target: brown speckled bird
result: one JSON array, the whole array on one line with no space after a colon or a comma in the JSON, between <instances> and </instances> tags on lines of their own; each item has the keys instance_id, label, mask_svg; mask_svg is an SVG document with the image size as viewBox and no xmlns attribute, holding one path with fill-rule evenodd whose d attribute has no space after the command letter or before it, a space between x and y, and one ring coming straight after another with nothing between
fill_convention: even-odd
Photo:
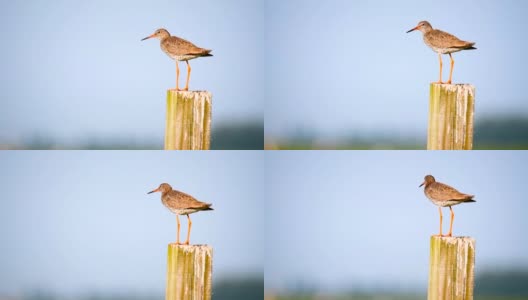
<instances>
[{"instance_id":1,"label":"brown speckled bird","mask_svg":"<svg viewBox=\"0 0 528 300\"><path fill-rule=\"evenodd\" d=\"M474 195L465 194L460 192L454 188L440 182L436 182L434 177L432 175L428 175L424 177L424 181L419 187L425 185L424 192L427 198L431 200L433 203L439 207L440 219L440 232L438 236L444 236L442 233L442 212L441 207L449 207L451 212L450 227L448 234L446 236L452 236L452 226L454 218L454 214L451 206L456 205L462 203L475 202L477 201L473 200Z\"/></svg>"},{"instance_id":2,"label":"brown speckled bird","mask_svg":"<svg viewBox=\"0 0 528 300\"><path fill-rule=\"evenodd\" d=\"M214 210L211 207L212 204L201 202L197 200L193 197L187 194L173 189L170 185L166 183L162 183L158 188L152 191L148 192L148 194L156 192L161 192L162 194L161 199L163 204L172 212L176 214L177 224L177 239L176 244L180 244L180 226L179 215L186 215L188 219L188 229L187 238L184 244L189 245L190 239L190 234L192 223L189 214L191 214L199 211Z\"/></svg>"},{"instance_id":3,"label":"brown speckled bird","mask_svg":"<svg viewBox=\"0 0 528 300\"><path fill-rule=\"evenodd\" d=\"M186 84L183 90L188 91L189 79L190 81L191 68L188 61L200 57L213 56L209 53L213 50L201 48L186 40L175 36L171 36L169 32L165 29L162 28L157 30L151 35L141 40L143 41L150 38L158 38L160 41L160 47L168 56L176 61L176 90L179 91L179 68L178 61L185 61L187 64L187 77Z\"/></svg>"},{"instance_id":4,"label":"brown speckled bird","mask_svg":"<svg viewBox=\"0 0 528 300\"><path fill-rule=\"evenodd\" d=\"M423 38L426 45L430 47L433 51L437 52L439 56L440 66L440 77L438 83L442 84L442 59L441 54L449 54L451 62L450 75L447 84L451 84L452 80L452 74L454 65L454 61L451 55L451 53L457 52L463 50L473 50L477 48L474 47L475 42L469 42L461 40L454 36L446 32L432 28L431 24L426 21L422 21L417 24L419 25L406 32L408 33L417 30L421 31L423 34Z\"/></svg>"}]
</instances>

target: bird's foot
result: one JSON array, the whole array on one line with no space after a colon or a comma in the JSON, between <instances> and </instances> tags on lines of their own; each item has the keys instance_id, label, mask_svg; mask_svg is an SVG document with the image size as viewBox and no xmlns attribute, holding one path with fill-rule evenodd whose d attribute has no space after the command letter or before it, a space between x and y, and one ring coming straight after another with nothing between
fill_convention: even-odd
<instances>
[{"instance_id":1,"label":"bird's foot","mask_svg":"<svg viewBox=\"0 0 528 300\"><path fill-rule=\"evenodd\" d=\"M440 81L436 81L438 82L432 82L435 84L444 84L444 82Z\"/></svg>"},{"instance_id":2,"label":"bird's foot","mask_svg":"<svg viewBox=\"0 0 528 300\"><path fill-rule=\"evenodd\" d=\"M189 245L189 241L187 241L182 244L186 245Z\"/></svg>"},{"instance_id":3,"label":"bird's foot","mask_svg":"<svg viewBox=\"0 0 528 300\"><path fill-rule=\"evenodd\" d=\"M450 79L449 81L446 82L446 84L451 84L452 83Z\"/></svg>"}]
</instances>

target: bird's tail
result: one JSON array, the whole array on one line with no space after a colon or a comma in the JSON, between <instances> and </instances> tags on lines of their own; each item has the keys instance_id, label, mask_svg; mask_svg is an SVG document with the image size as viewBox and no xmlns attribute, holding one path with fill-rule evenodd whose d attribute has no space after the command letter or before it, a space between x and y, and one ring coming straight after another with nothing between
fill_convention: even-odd
<instances>
[{"instance_id":1,"label":"bird's tail","mask_svg":"<svg viewBox=\"0 0 528 300\"><path fill-rule=\"evenodd\" d=\"M469 42L465 45L464 50L475 50L478 48L474 47L475 43L476 42Z\"/></svg>"},{"instance_id":2,"label":"bird's tail","mask_svg":"<svg viewBox=\"0 0 528 300\"><path fill-rule=\"evenodd\" d=\"M213 205L208 203L206 205L202 210L206 211L207 210L214 210L211 206Z\"/></svg>"},{"instance_id":3,"label":"bird's tail","mask_svg":"<svg viewBox=\"0 0 528 300\"><path fill-rule=\"evenodd\" d=\"M206 57L213 56L210 52L213 50L205 49L202 54L203 57Z\"/></svg>"},{"instance_id":4,"label":"bird's tail","mask_svg":"<svg viewBox=\"0 0 528 300\"><path fill-rule=\"evenodd\" d=\"M474 195L470 195L467 197L468 198L463 201L465 202L469 202L467 203L471 202L475 202L477 201L473 199L474 197Z\"/></svg>"}]
</instances>

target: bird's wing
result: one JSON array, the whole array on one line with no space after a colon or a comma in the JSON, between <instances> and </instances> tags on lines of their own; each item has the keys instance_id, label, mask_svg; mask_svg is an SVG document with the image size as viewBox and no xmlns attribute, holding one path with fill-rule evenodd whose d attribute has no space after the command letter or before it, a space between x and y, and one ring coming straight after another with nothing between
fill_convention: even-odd
<instances>
[{"instance_id":1,"label":"bird's wing","mask_svg":"<svg viewBox=\"0 0 528 300\"><path fill-rule=\"evenodd\" d=\"M428 192L430 197L440 201L455 200L463 201L470 200L475 196L466 194L460 192L454 188L442 183L436 182L431 184L431 187Z\"/></svg>"},{"instance_id":2,"label":"bird's wing","mask_svg":"<svg viewBox=\"0 0 528 300\"><path fill-rule=\"evenodd\" d=\"M207 203L201 202L196 199L190 195L186 194L186 193L175 190L174 190L169 194L168 201L171 202L176 202L178 207L187 208L205 209L210 207L212 205Z\"/></svg>"},{"instance_id":3,"label":"bird's wing","mask_svg":"<svg viewBox=\"0 0 528 300\"><path fill-rule=\"evenodd\" d=\"M439 30L435 30L434 34L430 36L430 40L431 39L433 44L437 44L446 47L463 48L467 48L471 47L476 43L473 43L461 40L453 35L450 34L446 32Z\"/></svg>"},{"instance_id":4,"label":"bird's wing","mask_svg":"<svg viewBox=\"0 0 528 300\"><path fill-rule=\"evenodd\" d=\"M192 43L184 39L172 36L165 40L164 43L168 51L177 55L203 55L208 54L212 50L205 49L198 47Z\"/></svg>"}]
</instances>

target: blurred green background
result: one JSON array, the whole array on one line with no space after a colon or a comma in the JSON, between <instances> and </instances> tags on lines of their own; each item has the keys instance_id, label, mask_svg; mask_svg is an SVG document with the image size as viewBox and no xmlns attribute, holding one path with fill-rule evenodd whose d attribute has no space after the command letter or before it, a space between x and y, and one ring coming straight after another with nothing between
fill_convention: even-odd
<instances>
[{"instance_id":1,"label":"blurred green background","mask_svg":"<svg viewBox=\"0 0 528 300\"><path fill-rule=\"evenodd\" d=\"M164 148L163 139L158 137L152 138L128 136L119 137L109 136L106 138L95 136L87 136L70 140L64 139L55 139L44 132L42 133L35 133L24 139L16 142L0 144L0 150L90 150L159 150ZM221 123L217 125L213 124L211 140L211 150L228 150L232 149L243 150L260 150L264 148L264 132L262 122L232 122Z\"/></svg>"},{"instance_id":2,"label":"blurred green background","mask_svg":"<svg viewBox=\"0 0 528 300\"><path fill-rule=\"evenodd\" d=\"M375 131L351 129L345 134L331 137L322 137L314 129L300 128L289 134L287 138L275 138L266 137L266 149L339 149L362 150L380 149L415 150L425 150L427 141L426 132L421 135L402 130L388 129L384 131L380 130ZM478 150L499 150L503 149L516 150L528 150L528 117L521 115L491 115L483 118L475 118L474 139L473 149ZM424 125L424 131L428 125Z\"/></svg>"},{"instance_id":3,"label":"blurred green background","mask_svg":"<svg viewBox=\"0 0 528 300\"><path fill-rule=\"evenodd\" d=\"M255 276L253 277L242 277L238 278L224 279L213 285L213 300L242 300L263 299L264 287L263 278ZM146 294L129 293L123 292L114 294L106 292L99 292L95 291L73 296L61 295L44 290L30 292L18 298L2 297L0 294L0 300L68 300L72 299L81 300L149 300L164 299L165 295L155 293L151 294L145 293Z\"/></svg>"},{"instance_id":4,"label":"blurred green background","mask_svg":"<svg viewBox=\"0 0 528 300\"><path fill-rule=\"evenodd\" d=\"M490 270L481 271L477 268L476 273L476 284L474 292L475 300L519 300L528 299L528 271L524 270L510 270L506 271ZM395 292L386 287L381 287L377 290L373 289L359 290L335 294L315 291L310 289L309 285L301 286L300 285L297 291L283 294L276 294L271 291L266 291L266 295L265 300L320 300L327 299L342 300L346 299L365 300L410 300L427 299L427 293L425 290L421 292L409 291L405 291Z\"/></svg>"}]
</instances>

